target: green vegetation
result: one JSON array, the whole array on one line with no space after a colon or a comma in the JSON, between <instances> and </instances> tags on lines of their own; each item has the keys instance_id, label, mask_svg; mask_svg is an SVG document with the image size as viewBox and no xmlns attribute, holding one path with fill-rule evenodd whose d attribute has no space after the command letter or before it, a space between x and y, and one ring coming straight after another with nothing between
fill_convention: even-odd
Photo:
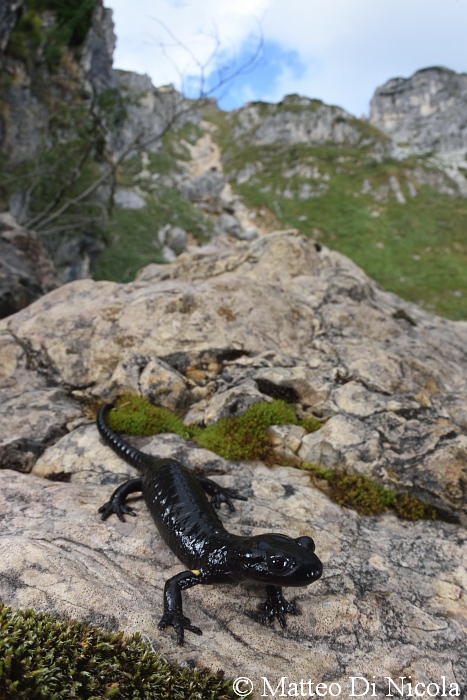
<instances>
[{"instance_id":1,"label":"green vegetation","mask_svg":"<svg viewBox=\"0 0 467 700\"><path fill-rule=\"evenodd\" d=\"M74 620L55 620L47 615L30 610L15 611L0 604L0 698L19 700L59 700L75 697L84 700L110 699L115 700L161 700L167 698L183 700L207 700L219 698L235 698L231 683L222 679L222 673L213 675L201 670L180 669L169 664L147 646L139 635L129 637L88 626Z\"/></svg>"},{"instance_id":2,"label":"green vegetation","mask_svg":"<svg viewBox=\"0 0 467 700\"><path fill-rule=\"evenodd\" d=\"M236 417L219 419L216 423L207 426L197 438L199 445L214 452L227 459L234 460L251 460L258 459L269 463L273 458L273 452L267 432L267 428L272 425L291 424L298 423L294 408L281 400L275 400L270 403L262 402L251 405L244 413Z\"/></svg>"},{"instance_id":3,"label":"green vegetation","mask_svg":"<svg viewBox=\"0 0 467 700\"><path fill-rule=\"evenodd\" d=\"M179 226L191 233L200 240L205 239L205 232L208 227L203 216L186 200L174 190L170 188L161 187L147 198L147 206L141 209L125 209L116 207L113 211L105 232L108 246L97 262L93 277L98 280L104 279L127 282L133 279L137 271L148 263L163 263L160 245L157 236L158 230L166 223Z\"/></svg>"},{"instance_id":4,"label":"green vegetation","mask_svg":"<svg viewBox=\"0 0 467 700\"><path fill-rule=\"evenodd\" d=\"M30 227L43 236L43 242L57 261L57 253L70 237L74 238L77 230L85 230L88 237L97 240L104 238L107 215L99 187L93 188L94 183L99 182L102 175L100 160L104 135L96 116L97 111L102 121L114 124L123 118L124 106L111 89L96 96L91 109L89 100L77 100L56 109L49 121L48 137L39 147L34 158L17 164L10 164L6 161L0 171L0 204L6 207L9 197L19 190L27 193L27 214L25 220L20 217L21 223Z\"/></svg>"},{"instance_id":5,"label":"green vegetation","mask_svg":"<svg viewBox=\"0 0 467 700\"><path fill-rule=\"evenodd\" d=\"M147 399L131 394L126 394L117 399L115 406L107 415L107 422L114 431L137 435L153 435L164 432L173 432L187 439L193 439L201 446L229 460L261 460L268 464L274 463L274 453L268 434L268 426L288 424L303 426L311 432L320 428L324 422L317 419L298 421L294 408L281 399L253 404L242 414L236 417L222 418L204 428L187 426L170 411L151 405ZM299 468L311 472L318 486L324 490L332 500L340 505L354 508L361 516L379 515L389 508L393 509L400 518L413 521L423 519L436 519L439 515L437 509L409 494L399 494L376 483L362 474L350 474L313 464L305 463Z\"/></svg>"},{"instance_id":6,"label":"green vegetation","mask_svg":"<svg viewBox=\"0 0 467 700\"><path fill-rule=\"evenodd\" d=\"M116 401L115 408L109 412L107 419L110 426L114 431L137 435L152 435L164 432L173 432L187 439L193 438L201 446L214 452L227 459L234 460L263 460L269 463L273 458L273 452L267 430L271 425L300 424L310 432L318 429L323 423L317 419L298 421L295 411L292 406L281 400L253 404L242 414L235 417L223 418L203 428L184 425L182 421L169 411L150 404L148 400L136 395L125 394Z\"/></svg>"},{"instance_id":7,"label":"green vegetation","mask_svg":"<svg viewBox=\"0 0 467 700\"><path fill-rule=\"evenodd\" d=\"M34 55L40 46L43 39L42 28L42 20L32 11L30 10L22 15L10 37L7 49L9 55L28 64L30 61L30 57Z\"/></svg>"},{"instance_id":8,"label":"green vegetation","mask_svg":"<svg viewBox=\"0 0 467 700\"><path fill-rule=\"evenodd\" d=\"M374 156L374 142L384 143L386 138L369 125L355 120L348 122L362 133L358 146L331 144L312 146L301 144L292 146L252 145L250 135L232 140L229 136L236 123L236 114L207 114L218 127L216 137L222 149L225 170L236 193L241 195L245 204L252 209L273 211L278 225L284 228L295 227L305 234L351 258L386 289L433 312L458 320L467 318L467 244L465 233L467 218L467 199L443 194L428 186L419 184L417 178L423 172L440 180L444 177L424 158L411 157L402 161ZM261 164L255 175L247 182L240 185L235 184L235 175L249 163ZM305 109L291 99L291 104L261 105L262 116L278 110ZM283 174L301 166L308 166L311 176L305 177L300 171L287 177ZM405 200L404 204L397 200L393 187L396 181Z\"/></svg>"},{"instance_id":9,"label":"green vegetation","mask_svg":"<svg viewBox=\"0 0 467 700\"><path fill-rule=\"evenodd\" d=\"M169 132L162 139L163 148L156 153L150 153L144 156L140 154L122 163L117 174L117 187L130 188L137 184L147 203L146 207L139 209L114 208L105 231L107 246L105 251L99 258L92 277L97 280L105 279L123 282L131 281L139 269L151 263L164 263L157 232L166 224L179 227L185 230L201 243L208 241L208 235L213 226L212 222L174 189L154 182L150 176L160 176L169 175L177 169L177 159L183 160L189 157L188 151L180 146L180 138L189 142L196 141L200 134L199 127L188 123ZM149 174L149 178L141 177L142 172Z\"/></svg>"},{"instance_id":10,"label":"green vegetation","mask_svg":"<svg viewBox=\"0 0 467 700\"><path fill-rule=\"evenodd\" d=\"M50 70L57 70L59 66L65 47L78 47L83 43L90 28L96 0L26 0L25 9L10 37L6 52L11 56L21 60L30 66L37 57L40 49ZM45 11L54 12L55 20L50 26L44 24L42 15Z\"/></svg>"},{"instance_id":11,"label":"green vegetation","mask_svg":"<svg viewBox=\"0 0 467 700\"><path fill-rule=\"evenodd\" d=\"M340 505L353 508L361 515L370 516L379 514L392 507L400 518L412 521L423 519L433 520L438 517L437 509L409 494L399 494L378 484L361 474L349 474L329 469L313 464L304 464L301 468L310 472L319 480L326 482L326 486L323 488L332 500Z\"/></svg>"},{"instance_id":12,"label":"green vegetation","mask_svg":"<svg viewBox=\"0 0 467 700\"><path fill-rule=\"evenodd\" d=\"M169 410L150 404L147 399L133 394L126 394L118 398L113 409L108 414L106 419L110 428L117 432L143 436L154 435L165 432L170 432L180 435L187 440L192 437L193 431L189 429Z\"/></svg>"}]
</instances>

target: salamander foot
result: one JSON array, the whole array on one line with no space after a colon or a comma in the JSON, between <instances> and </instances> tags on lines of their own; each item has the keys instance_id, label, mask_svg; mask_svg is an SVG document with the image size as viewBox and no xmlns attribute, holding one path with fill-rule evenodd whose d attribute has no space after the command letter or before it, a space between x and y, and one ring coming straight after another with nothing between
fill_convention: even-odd
<instances>
[{"instance_id":1,"label":"salamander foot","mask_svg":"<svg viewBox=\"0 0 467 700\"><path fill-rule=\"evenodd\" d=\"M101 519L106 520L111 514L116 514L120 521L125 522L124 515L130 515L136 517L136 514L133 509L129 506L113 501L109 501L103 505L98 509L98 513L101 513Z\"/></svg>"},{"instance_id":2,"label":"salamander foot","mask_svg":"<svg viewBox=\"0 0 467 700\"><path fill-rule=\"evenodd\" d=\"M241 500L244 501L248 500L246 496L241 495L238 490L221 486L212 480L206 477L198 477L198 480L203 489L211 496L211 504L217 509L219 509L222 503L226 503L232 512L236 510L231 499Z\"/></svg>"},{"instance_id":3,"label":"salamander foot","mask_svg":"<svg viewBox=\"0 0 467 700\"><path fill-rule=\"evenodd\" d=\"M272 622L276 616L282 628L286 627L285 613L294 615L298 615L299 612L294 603L290 603L283 597L281 587L277 586L267 586L268 598L260 607L264 614L261 616L261 622Z\"/></svg>"},{"instance_id":4,"label":"salamander foot","mask_svg":"<svg viewBox=\"0 0 467 700\"><path fill-rule=\"evenodd\" d=\"M99 508L98 512L102 514L100 519L105 520L112 514L116 514L120 521L125 522L124 515L137 516L133 509L125 504L125 499L132 493L142 490L142 477L138 478L129 480L120 485L113 493L109 501Z\"/></svg>"},{"instance_id":5,"label":"salamander foot","mask_svg":"<svg viewBox=\"0 0 467 700\"><path fill-rule=\"evenodd\" d=\"M184 643L184 631L187 630L192 632L198 635L202 635L202 629L190 624L190 619L175 612L165 612L158 625L158 630L163 630L168 626L173 626L177 634L177 644L181 647Z\"/></svg>"}]
</instances>

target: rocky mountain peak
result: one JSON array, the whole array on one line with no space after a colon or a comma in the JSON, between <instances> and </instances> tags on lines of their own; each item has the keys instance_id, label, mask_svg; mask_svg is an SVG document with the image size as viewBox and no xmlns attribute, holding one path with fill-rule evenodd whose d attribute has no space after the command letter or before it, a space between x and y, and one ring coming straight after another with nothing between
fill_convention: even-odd
<instances>
[{"instance_id":1,"label":"rocky mountain peak","mask_svg":"<svg viewBox=\"0 0 467 700\"><path fill-rule=\"evenodd\" d=\"M363 136L357 120L342 108L326 104L319 100L296 95L287 95L281 102L274 104L263 102L251 102L231 114L234 122L232 135L234 139L243 138L255 145L293 145L302 144L315 145L330 142L357 145Z\"/></svg>"},{"instance_id":2,"label":"rocky mountain peak","mask_svg":"<svg viewBox=\"0 0 467 700\"><path fill-rule=\"evenodd\" d=\"M431 67L418 71L409 78L393 78L377 89L370 103L370 123L390 136L393 141L394 152L399 155L436 153L465 159L467 148L467 74L460 74L443 67Z\"/></svg>"}]
</instances>

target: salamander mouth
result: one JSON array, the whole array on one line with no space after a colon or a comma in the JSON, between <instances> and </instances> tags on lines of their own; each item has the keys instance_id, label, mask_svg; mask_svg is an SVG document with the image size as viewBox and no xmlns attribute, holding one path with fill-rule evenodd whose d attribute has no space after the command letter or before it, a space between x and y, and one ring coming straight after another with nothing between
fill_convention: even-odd
<instances>
[{"instance_id":1,"label":"salamander mouth","mask_svg":"<svg viewBox=\"0 0 467 700\"><path fill-rule=\"evenodd\" d=\"M318 561L313 568L301 572L299 571L295 573L298 574L295 579L296 583L294 582L284 581L284 585L296 586L305 585L309 584L321 578L323 571L322 563Z\"/></svg>"}]
</instances>

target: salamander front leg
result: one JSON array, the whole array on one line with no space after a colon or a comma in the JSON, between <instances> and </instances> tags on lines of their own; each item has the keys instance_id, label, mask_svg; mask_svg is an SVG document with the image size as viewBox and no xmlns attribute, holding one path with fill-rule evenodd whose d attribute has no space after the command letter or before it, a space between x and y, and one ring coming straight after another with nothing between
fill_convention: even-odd
<instances>
[{"instance_id":1,"label":"salamander front leg","mask_svg":"<svg viewBox=\"0 0 467 700\"><path fill-rule=\"evenodd\" d=\"M247 497L241 495L237 490L224 487L221 486L214 481L206 477L197 477L200 484L207 494L211 495L211 503L215 508L219 508L222 503L226 503L229 507L231 511L236 511L231 499L234 499L246 501Z\"/></svg>"},{"instance_id":2,"label":"salamander front leg","mask_svg":"<svg viewBox=\"0 0 467 700\"><path fill-rule=\"evenodd\" d=\"M112 514L116 514L119 519L125 523L124 514L133 516L137 516L133 509L124 503L128 495L142 490L142 477L139 478L131 479L125 482L118 487L111 496L110 500L103 505L97 511L102 514L100 519L105 520Z\"/></svg>"},{"instance_id":3,"label":"salamander front leg","mask_svg":"<svg viewBox=\"0 0 467 700\"><path fill-rule=\"evenodd\" d=\"M162 630L169 626L173 626L177 634L177 643L181 646L184 642L184 629L188 630L198 635L202 635L202 631L197 627L190 624L190 619L183 615L181 591L194 586L202 582L200 572L184 571L168 580L165 585L164 592L164 614L159 623L158 628Z\"/></svg>"},{"instance_id":4,"label":"salamander front leg","mask_svg":"<svg viewBox=\"0 0 467 700\"><path fill-rule=\"evenodd\" d=\"M266 601L260 606L264 614L261 620L263 622L272 621L276 616L282 628L286 628L286 620L284 614L289 613L295 615L299 614L297 608L293 603L289 603L282 595L282 588L279 586L271 585L267 585L266 589L268 597Z\"/></svg>"}]
</instances>

